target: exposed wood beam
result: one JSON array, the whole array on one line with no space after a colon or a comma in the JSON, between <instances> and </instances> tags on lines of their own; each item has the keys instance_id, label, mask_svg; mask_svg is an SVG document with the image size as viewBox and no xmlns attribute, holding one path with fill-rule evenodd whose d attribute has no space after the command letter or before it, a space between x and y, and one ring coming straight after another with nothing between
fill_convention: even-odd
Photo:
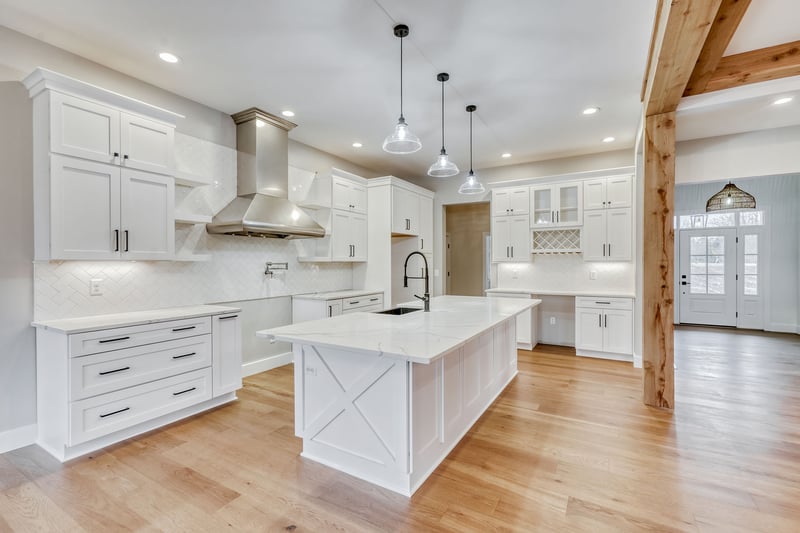
<instances>
[{"instance_id":1,"label":"exposed wood beam","mask_svg":"<svg viewBox=\"0 0 800 533\"><path fill-rule=\"evenodd\" d=\"M675 112L645 117L644 172L643 233L645 237L643 244L643 346L644 404L671 410L674 406L673 276L674 254L674 235L673 224L675 169Z\"/></svg>"},{"instance_id":2,"label":"exposed wood beam","mask_svg":"<svg viewBox=\"0 0 800 533\"><path fill-rule=\"evenodd\" d=\"M750 4L750 0L723 0L718 11L684 93L683 96L703 93L709 81L716 70L724 53Z\"/></svg>"},{"instance_id":3,"label":"exposed wood beam","mask_svg":"<svg viewBox=\"0 0 800 533\"><path fill-rule=\"evenodd\" d=\"M731 88L743 85L787 77L800 75L800 41L793 42L724 57L720 61L718 66L710 79L703 92L708 92Z\"/></svg>"},{"instance_id":4,"label":"exposed wood beam","mask_svg":"<svg viewBox=\"0 0 800 533\"><path fill-rule=\"evenodd\" d=\"M645 115L650 116L675 111L682 96L721 4L723 0L672 0L662 2L657 18L658 23L652 43L644 99Z\"/></svg>"}]
</instances>

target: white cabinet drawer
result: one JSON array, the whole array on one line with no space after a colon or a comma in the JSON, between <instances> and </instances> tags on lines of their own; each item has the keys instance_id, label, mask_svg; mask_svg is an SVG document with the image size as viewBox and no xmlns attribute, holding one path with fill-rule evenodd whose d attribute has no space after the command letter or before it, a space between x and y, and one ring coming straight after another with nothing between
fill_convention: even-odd
<instances>
[{"instance_id":1,"label":"white cabinet drawer","mask_svg":"<svg viewBox=\"0 0 800 533\"><path fill-rule=\"evenodd\" d=\"M633 307L632 299L628 298L618 298L614 297L610 298L602 297L576 297L575 302L575 307L586 308L609 309L618 309L631 310Z\"/></svg>"},{"instance_id":2,"label":"white cabinet drawer","mask_svg":"<svg viewBox=\"0 0 800 533\"><path fill-rule=\"evenodd\" d=\"M342 299L342 312L345 313L351 310L357 310L362 311L364 307L371 306L379 306L382 310L383 302L383 297L382 293L378 293L374 294L370 294L346 299Z\"/></svg>"},{"instance_id":3,"label":"white cabinet drawer","mask_svg":"<svg viewBox=\"0 0 800 533\"><path fill-rule=\"evenodd\" d=\"M202 335L80 357L70 358L70 400L74 401L163 378L211 366L211 335Z\"/></svg>"},{"instance_id":4,"label":"white cabinet drawer","mask_svg":"<svg viewBox=\"0 0 800 533\"><path fill-rule=\"evenodd\" d=\"M210 367L114 392L70 403L70 427L68 445L74 445L103 436L184 408L211 398L212 382L212 372Z\"/></svg>"},{"instance_id":5,"label":"white cabinet drawer","mask_svg":"<svg viewBox=\"0 0 800 533\"><path fill-rule=\"evenodd\" d=\"M356 308L343 310L341 314L345 314L359 312L372 312L379 311L383 310L383 306L382 302L371 305L361 306Z\"/></svg>"},{"instance_id":6,"label":"white cabinet drawer","mask_svg":"<svg viewBox=\"0 0 800 533\"><path fill-rule=\"evenodd\" d=\"M211 333L211 316L200 317L103 330L75 334L69 336L70 357L74 357L148 344L192 336Z\"/></svg>"}]
</instances>

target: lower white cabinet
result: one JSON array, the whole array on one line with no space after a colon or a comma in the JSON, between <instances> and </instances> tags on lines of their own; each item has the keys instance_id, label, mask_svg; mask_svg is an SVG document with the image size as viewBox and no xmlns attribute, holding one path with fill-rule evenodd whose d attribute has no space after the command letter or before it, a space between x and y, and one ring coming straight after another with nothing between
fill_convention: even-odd
<instances>
[{"instance_id":1,"label":"lower white cabinet","mask_svg":"<svg viewBox=\"0 0 800 533\"><path fill-rule=\"evenodd\" d=\"M356 312L369 312L380 311L384 309L383 292L367 292L356 296L327 298L322 295L300 295L292 297L292 307L293 311L292 322L296 323L325 318Z\"/></svg>"},{"instance_id":2,"label":"lower white cabinet","mask_svg":"<svg viewBox=\"0 0 800 533\"><path fill-rule=\"evenodd\" d=\"M37 390L38 444L62 462L235 399L235 391L241 387L241 329L237 309L206 306L214 310L205 315L194 313L187 319L174 310L162 310L163 319L153 318L142 321L141 313L132 315L112 315L116 320L100 318L93 328L89 319L68 320L37 323Z\"/></svg>"},{"instance_id":3,"label":"lower white cabinet","mask_svg":"<svg viewBox=\"0 0 800 533\"><path fill-rule=\"evenodd\" d=\"M576 297L575 304L575 346L577 355L628 361L632 361L633 349L633 301L629 298Z\"/></svg>"}]
</instances>

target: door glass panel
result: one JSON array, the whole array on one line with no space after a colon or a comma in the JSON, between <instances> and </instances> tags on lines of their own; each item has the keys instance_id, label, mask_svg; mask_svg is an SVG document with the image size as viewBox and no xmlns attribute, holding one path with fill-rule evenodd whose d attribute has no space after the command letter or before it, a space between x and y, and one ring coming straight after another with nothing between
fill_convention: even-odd
<instances>
[{"instance_id":1,"label":"door glass panel","mask_svg":"<svg viewBox=\"0 0 800 533\"><path fill-rule=\"evenodd\" d=\"M744 255L744 273L747 274L754 274L752 275L758 274L758 255Z\"/></svg>"},{"instance_id":2,"label":"door glass panel","mask_svg":"<svg viewBox=\"0 0 800 533\"><path fill-rule=\"evenodd\" d=\"M725 247L725 238L722 236L708 236L708 255L723 255Z\"/></svg>"},{"instance_id":3,"label":"door glass panel","mask_svg":"<svg viewBox=\"0 0 800 533\"><path fill-rule=\"evenodd\" d=\"M693 294L706 294L706 275L690 275L691 282L691 286L690 292Z\"/></svg>"},{"instance_id":4,"label":"door glass panel","mask_svg":"<svg viewBox=\"0 0 800 533\"><path fill-rule=\"evenodd\" d=\"M705 227L709 228L714 227L731 227L735 226L735 213L715 213L706 215L706 223Z\"/></svg>"},{"instance_id":5,"label":"door glass panel","mask_svg":"<svg viewBox=\"0 0 800 533\"><path fill-rule=\"evenodd\" d=\"M695 255L706 255L706 237L690 237L690 254L694 256Z\"/></svg>"},{"instance_id":6,"label":"door glass panel","mask_svg":"<svg viewBox=\"0 0 800 533\"><path fill-rule=\"evenodd\" d=\"M744 235L744 256L743 254L744 264L744 294L750 296L758 296L758 235L754 234ZM750 212L748 213L740 213L740 215L753 215L762 212Z\"/></svg>"},{"instance_id":7,"label":"door glass panel","mask_svg":"<svg viewBox=\"0 0 800 533\"><path fill-rule=\"evenodd\" d=\"M704 255L697 256L693 255L691 257L690 274L707 274L707 267L706 256Z\"/></svg>"},{"instance_id":8,"label":"door glass panel","mask_svg":"<svg viewBox=\"0 0 800 533\"><path fill-rule=\"evenodd\" d=\"M764 216L763 211L750 211L746 212L739 212L739 224L742 226L746 226L763 225L763 220Z\"/></svg>"},{"instance_id":9,"label":"door glass panel","mask_svg":"<svg viewBox=\"0 0 800 533\"><path fill-rule=\"evenodd\" d=\"M708 255L708 274L724 275L724 256L720 255Z\"/></svg>"},{"instance_id":10,"label":"door glass panel","mask_svg":"<svg viewBox=\"0 0 800 533\"><path fill-rule=\"evenodd\" d=\"M708 294L724 294L724 275L708 275L708 280L707 284Z\"/></svg>"},{"instance_id":11,"label":"door glass panel","mask_svg":"<svg viewBox=\"0 0 800 533\"><path fill-rule=\"evenodd\" d=\"M744 254L758 254L758 235L753 234L749 235L744 235Z\"/></svg>"},{"instance_id":12,"label":"door glass panel","mask_svg":"<svg viewBox=\"0 0 800 533\"><path fill-rule=\"evenodd\" d=\"M750 296L758 296L758 284L756 275L744 275L744 294Z\"/></svg>"},{"instance_id":13,"label":"door glass panel","mask_svg":"<svg viewBox=\"0 0 800 533\"><path fill-rule=\"evenodd\" d=\"M691 280L690 294L725 294L725 236L691 236L690 241L690 275Z\"/></svg>"}]
</instances>

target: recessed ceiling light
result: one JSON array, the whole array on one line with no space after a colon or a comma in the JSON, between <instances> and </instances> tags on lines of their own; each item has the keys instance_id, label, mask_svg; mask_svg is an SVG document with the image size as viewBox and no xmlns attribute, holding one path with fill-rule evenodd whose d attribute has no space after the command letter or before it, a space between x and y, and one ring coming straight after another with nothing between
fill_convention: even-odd
<instances>
[{"instance_id":1,"label":"recessed ceiling light","mask_svg":"<svg viewBox=\"0 0 800 533\"><path fill-rule=\"evenodd\" d=\"M792 101L794 97L783 97L777 99L772 103L775 105L780 105L788 103Z\"/></svg>"},{"instance_id":2,"label":"recessed ceiling light","mask_svg":"<svg viewBox=\"0 0 800 533\"><path fill-rule=\"evenodd\" d=\"M592 115L597 113L601 110L600 109L599 107L590 107L583 110L582 114L587 115Z\"/></svg>"},{"instance_id":3,"label":"recessed ceiling light","mask_svg":"<svg viewBox=\"0 0 800 533\"><path fill-rule=\"evenodd\" d=\"M610 143L615 141L615 137L611 136L607 137L606 136L603 140L604 143Z\"/></svg>"},{"instance_id":4,"label":"recessed ceiling light","mask_svg":"<svg viewBox=\"0 0 800 533\"><path fill-rule=\"evenodd\" d=\"M364 145L360 142L354 142L353 141L352 146L356 148L360 148Z\"/></svg>"},{"instance_id":5,"label":"recessed ceiling light","mask_svg":"<svg viewBox=\"0 0 800 533\"><path fill-rule=\"evenodd\" d=\"M291 117L295 116L295 113L293 111L289 110L284 110L280 113L284 116L287 117Z\"/></svg>"},{"instance_id":6,"label":"recessed ceiling light","mask_svg":"<svg viewBox=\"0 0 800 533\"><path fill-rule=\"evenodd\" d=\"M506 152L501 155L502 158L510 158L512 154Z\"/></svg>"},{"instance_id":7,"label":"recessed ceiling light","mask_svg":"<svg viewBox=\"0 0 800 533\"><path fill-rule=\"evenodd\" d=\"M175 55L171 53L167 52L161 52L159 55L160 59L161 59L166 62L171 63L175 63L179 62L179 58Z\"/></svg>"}]
</instances>

